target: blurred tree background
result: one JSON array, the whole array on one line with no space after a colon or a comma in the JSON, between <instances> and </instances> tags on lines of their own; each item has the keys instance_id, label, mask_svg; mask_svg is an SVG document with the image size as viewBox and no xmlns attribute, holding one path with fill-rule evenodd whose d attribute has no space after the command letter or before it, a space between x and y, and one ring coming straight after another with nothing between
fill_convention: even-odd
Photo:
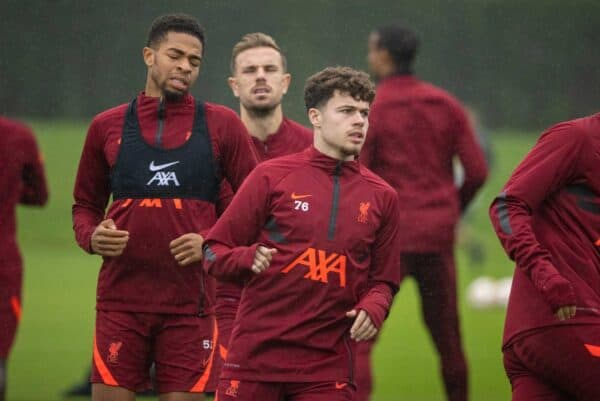
<instances>
[{"instance_id":1,"label":"blurred tree background","mask_svg":"<svg viewBox=\"0 0 600 401\"><path fill-rule=\"evenodd\" d=\"M372 28L394 21L402 21L419 33L423 42L416 71L423 78L448 89L477 110L490 128L531 129L537 131L551 123L595 112L600 104L600 86L594 72L600 62L600 2L593 0L560 1L556 0L414 0L410 1L308 0L201 0L177 1L133 0L127 1L1 0L0 8L0 114L33 118L89 118L102 110L127 101L143 88L146 76L141 53L151 21L160 14L177 11L195 15L207 29L206 59L201 78L192 93L206 100L225 104L237 109L237 104L226 85L231 47L245 32L262 31L273 35L286 52L294 82L285 104L286 114L305 123L302 96L303 81L311 74L329 65L348 65L366 69L366 39Z\"/></svg>"}]
</instances>

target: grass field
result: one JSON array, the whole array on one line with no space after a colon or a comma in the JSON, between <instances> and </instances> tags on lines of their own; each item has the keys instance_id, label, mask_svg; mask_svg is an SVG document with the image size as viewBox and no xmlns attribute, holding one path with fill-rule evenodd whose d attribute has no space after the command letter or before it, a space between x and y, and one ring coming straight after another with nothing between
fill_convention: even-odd
<instances>
[{"instance_id":1,"label":"grass field","mask_svg":"<svg viewBox=\"0 0 600 401\"><path fill-rule=\"evenodd\" d=\"M51 401L62 400L61 392L75 381L80 380L90 363L96 278L100 262L99 258L87 255L76 246L71 227L72 185L85 134L85 124L70 122L38 122L32 124L44 152L51 193L49 205L43 210L19 209L19 237L25 261L24 306L23 319L9 364L8 401ZM459 268L460 306L464 341L470 365L470 390L473 401L497 401L509 399L509 386L502 369L500 347L504 313L502 309L480 311L470 308L463 299L464 288L472 279L481 274L499 277L511 274L512 266L503 253L487 219L487 207L517 163L529 149L535 137L512 133L492 138L495 154L494 171L471 213L471 235L485 247L486 263L482 266L471 266L462 247L458 253ZM373 401L431 401L444 399L437 359L430 340L422 325L414 284L409 280L402 287L375 353L376 390Z\"/></svg>"}]
</instances>

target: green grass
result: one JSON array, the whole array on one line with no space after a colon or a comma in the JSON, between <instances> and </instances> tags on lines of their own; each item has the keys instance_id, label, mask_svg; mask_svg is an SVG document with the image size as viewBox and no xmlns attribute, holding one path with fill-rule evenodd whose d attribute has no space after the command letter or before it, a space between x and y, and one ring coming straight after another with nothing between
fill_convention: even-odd
<instances>
[{"instance_id":1,"label":"green grass","mask_svg":"<svg viewBox=\"0 0 600 401\"><path fill-rule=\"evenodd\" d=\"M16 343L9 362L8 401L49 401L62 400L60 393L83 376L90 363L94 313L95 284L100 263L99 258L87 255L76 246L71 227L72 186L86 130L85 124L70 122L38 122L32 124L44 153L51 192L49 205L43 210L19 209L19 237L25 262L24 312ZM375 401L394 401L398 400L427 401L444 399L438 364L430 339L422 324L414 282L408 281L402 287L375 352L374 360L376 381ZM513 267L502 251L487 219L487 207L512 170L533 143L534 137L513 134L498 136L494 142L496 159L493 173L470 214L470 236L484 246L486 257L485 266L470 266L465 253L460 248L458 254L460 294L472 279L481 274L498 277L511 274ZM462 295L460 305L464 342L470 366L470 384L472 401L509 400L509 386L502 369L500 348L504 311L500 309L478 311L468 307Z\"/></svg>"}]
</instances>

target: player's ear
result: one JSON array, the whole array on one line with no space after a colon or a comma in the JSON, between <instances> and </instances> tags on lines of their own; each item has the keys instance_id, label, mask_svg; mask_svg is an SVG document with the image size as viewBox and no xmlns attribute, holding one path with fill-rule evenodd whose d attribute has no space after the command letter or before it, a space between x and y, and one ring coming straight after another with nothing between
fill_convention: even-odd
<instances>
[{"instance_id":1,"label":"player's ear","mask_svg":"<svg viewBox=\"0 0 600 401\"><path fill-rule=\"evenodd\" d=\"M232 91L235 97L239 97L239 91L237 82L235 78L233 77L229 77L227 80L228 84Z\"/></svg>"},{"instance_id":2,"label":"player's ear","mask_svg":"<svg viewBox=\"0 0 600 401\"><path fill-rule=\"evenodd\" d=\"M284 73L282 78L283 82L283 94L286 94L288 90L289 86L291 82L291 74L287 73Z\"/></svg>"},{"instance_id":3,"label":"player's ear","mask_svg":"<svg viewBox=\"0 0 600 401\"><path fill-rule=\"evenodd\" d=\"M151 67L154 63L154 51L152 48L148 47L144 47L143 50L143 56L145 64L149 67Z\"/></svg>"},{"instance_id":4,"label":"player's ear","mask_svg":"<svg viewBox=\"0 0 600 401\"><path fill-rule=\"evenodd\" d=\"M310 108L308 111L308 116L309 120L314 127L316 128L320 128L322 123L322 115L320 111L316 108Z\"/></svg>"}]
</instances>

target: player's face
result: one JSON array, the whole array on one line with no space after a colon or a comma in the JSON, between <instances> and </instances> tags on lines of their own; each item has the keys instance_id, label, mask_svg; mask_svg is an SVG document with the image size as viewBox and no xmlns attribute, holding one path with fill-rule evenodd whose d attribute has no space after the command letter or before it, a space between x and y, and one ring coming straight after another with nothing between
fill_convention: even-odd
<instances>
[{"instance_id":1,"label":"player's face","mask_svg":"<svg viewBox=\"0 0 600 401\"><path fill-rule=\"evenodd\" d=\"M271 47L258 47L245 50L238 54L235 60L235 71L234 76L229 78L229 83L234 95L239 98L243 107L251 112L268 113L280 105L283 95L287 92L291 77L284 70L280 53Z\"/></svg>"},{"instance_id":2,"label":"player's face","mask_svg":"<svg viewBox=\"0 0 600 401\"><path fill-rule=\"evenodd\" d=\"M379 34L374 32L370 34L368 41L368 54L367 58L370 71L377 77L381 77L382 73L382 68L387 52L379 47Z\"/></svg>"},{"instance_id":3,"label":"player's face","mask_svg":"<svg viewBox=\"0 0 600 401\"><path fill-rule=\"evenodd\" d=\"M357 100L349 95L336 90L333 97L321 108L313 108L309 110L309 118L315 129L315 147L323 153L331 157L342 160L351 160L358 156L366 138L368 126L368 116L370 105L367 101Z\"/></svg>"},{"instance_id":4,"label":"player's face","mask_svg":"<svg viewBox=\"0 0 600 401\"><path fill-rule=\"evenodd\" d=\"M159 43L156 48L144 47L144 59L149 71L146 87L146 95L151 96L173 98L180 98L189 92L191 87L198 77L202 60L202 45L199 39L190 34L175 32L169 32L164 40Z\"/></svg>"}]
</instances>

